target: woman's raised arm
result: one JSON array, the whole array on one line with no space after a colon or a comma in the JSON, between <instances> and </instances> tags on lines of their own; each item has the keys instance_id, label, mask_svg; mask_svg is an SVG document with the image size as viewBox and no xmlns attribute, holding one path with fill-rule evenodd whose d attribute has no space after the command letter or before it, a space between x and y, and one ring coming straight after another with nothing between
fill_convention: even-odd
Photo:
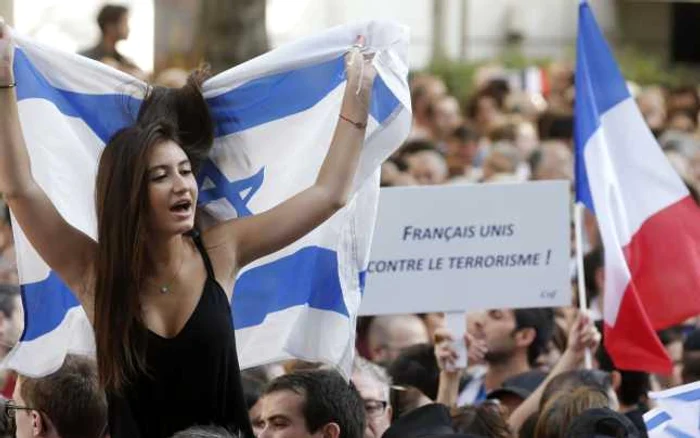
<instances>
[{"instance_id":1,"label":"woman's raised arm","mask_svg":"<svg viewBox=\"0 0 700 438\"><path fill-rule=\"evenodd\" d=\"M345 205L350 194L365 136L371 91L376 72L369 59L365 58L359 48L363 40L358 37L358 42L346 56L347 83L338 121L330 146L314 185L275 207L263 213L222 223L209 230L204 236L208 246L219 247L224 244L231 249L225 252L233 260L220 262L225 266L234 263L239 268L254 260L283 248L307 234L326 220Z\"/></svg>"},{"instance_id":2,"label":"woman's raised arm","mask_svg":"<svg viewBox=\"0 0 700 438\"><path fill-rule=\"evenodd\" d=\"M53 205L45 193L32 177L29 157L20 124L15 87L15 78L12 70L14 51L14 46L9 29L0 16L0 190L23 231L33 246L45 261L78 296L86 311L92 308L91 301L91 287L87 286L85 277L89 272L93 256L96 252L96 242L89 237L66 222Z\"/></svg>"}]
</instances>

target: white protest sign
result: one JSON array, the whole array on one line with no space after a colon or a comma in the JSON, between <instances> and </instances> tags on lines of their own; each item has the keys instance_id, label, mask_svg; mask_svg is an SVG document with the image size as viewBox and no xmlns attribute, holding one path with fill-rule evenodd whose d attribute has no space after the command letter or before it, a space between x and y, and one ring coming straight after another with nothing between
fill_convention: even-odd
<instances>
[{"instance_id":1,"label":"white protest sign","mask_svg":"<svg viewBox=\"0 0 700 438\"><path fill-rule=\"evenodd\" d=\"M570 267L570 200L569 183L564 180L515 184L458 185L386 188L381 190L378 212L364 294L360 310L360 315L471 311L495 308L551 307L571 304Z\"/></svg>"}]
</instances>

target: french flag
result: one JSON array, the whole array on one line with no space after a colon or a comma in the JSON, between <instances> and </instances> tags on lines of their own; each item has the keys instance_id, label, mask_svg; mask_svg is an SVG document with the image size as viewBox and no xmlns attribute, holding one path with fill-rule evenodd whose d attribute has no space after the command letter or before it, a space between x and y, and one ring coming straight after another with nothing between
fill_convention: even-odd
<instances>
[{"instance_id":1,"label":"french flag","mask_svg":"<svg viewBox=\"0 0 700 438\"><path fill-rule=\"evenodd\" d=\"M670 165L645 122L629 91L587 2L583 0L579 6L579 25L577 43L575 122L576 198L596 215L605 252L605 284L604 309L605 345L617 367L621 369L666 373L671 372L672 364L654 331L679 323L692 316L700 314L700 211L683 182Z\"/></svg>"}]
</instances>

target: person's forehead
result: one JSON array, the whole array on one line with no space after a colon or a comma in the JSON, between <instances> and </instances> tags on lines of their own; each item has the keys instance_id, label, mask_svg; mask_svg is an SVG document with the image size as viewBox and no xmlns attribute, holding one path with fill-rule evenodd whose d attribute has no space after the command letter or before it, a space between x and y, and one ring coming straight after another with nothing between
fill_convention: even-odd
<instances>
[{"instance_id":1,"label":"person's forehead","mask_svg":"<svg viewBox=\"0 0 700 438\"><path fill-rule=\"evenodd\" d=\"M261 413L261 417L266 418L277 416L282 416L290 418L302 415L302 410L304 402L304 397L290 390L280 390L264 395L262 399Z\"/></svg>"},{"instance_id":2,"label":"person's forehead","mask_svg":"<svg viewBox=\"0 0 700 438\"><path fill-rule=\"evenodd\" d=\"M171 140L166 140L157 144L156 144L151 148L149 160L149 164L152 166L161 164L165 162L169 162L176 159L177 161L187 159L187 156L182 148L178 144Z\"/></svg>"},{"instance_id":3,"label":"person's forehead","mask_svg":"<svg viewBox=\"0 0 700 438\"><path fill-rule=\"evenodd\" d=\"M365 373L359 372L355 372L352 376L351 380L360 394L361 398L368 400L376 400L385 401L385 394L388 390L388 386L378 381Z\"/></svg>"},{"instance_id":4,"label":"person's forehead","mask_svg":"<svg viewBox=\"0 0 700 438\"><path fill-rule=\"evenodd\" d=\"M417 317L409 316L405 317L393 319L389 327L390 336L395 338L400 337L428 334L424 323Z\"/></svg>"}]
</instances>

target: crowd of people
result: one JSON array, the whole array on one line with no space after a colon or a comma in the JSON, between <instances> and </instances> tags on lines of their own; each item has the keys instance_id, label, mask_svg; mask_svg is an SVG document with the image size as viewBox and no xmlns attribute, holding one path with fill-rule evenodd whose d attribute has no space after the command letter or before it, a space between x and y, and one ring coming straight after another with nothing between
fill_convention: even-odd
<instances>
[{"instance_id":1,"label":"crowd of people","mask_svg":"<svg viewBox=\"0 0 700 438\"><path fill-rule=\"evenodd\" d=\"M617 369L601 343L603 304L604 256L593 215L586 218L585 291L592 309L581 313L573 302L568 308L496 309L467 313L467 332L457 340L446 328L443 313L362 317L357 323L357 352L349 377L323 365L295 360L242 371L242 393L254 436L275 438L318 437L330 438L507 437L646 437L642 415L651 407L647 392L700 380L700 329L695 319L657 333L675 364L671 376ZM420 71L411 75L410 84L414 121L408 141L382 165L382 186L501 183L564 179L573 183L573 133L574 75L571 63L554 62L541 72L548 86L536 91L521 89L506 69L496 64L480 68L474 77L473 94L465 103L453 96L439 77ZM59 370L45 377L22 376L6 370L0 375L3 409L0 437L100 438L110 435L107 397L94 360L70 355ZM630 86L642 113L673 166L694 195L700 180L700 95L694 86L676 88ZM4 357L20 339L24 322L8 210L6 206L0 222L0 356ZM137 67L116 51L115 43L127 35L126 8L104 9L98 21L104 35L99 44L85 54L137 75ZM203 423L175 433L172 438L219 438L243 436L246 432ZM469 356L467 369L456 368L457 343L465 343ZM586 351L593 352L593 367L584 367ZM193 375L186 378L195 381L204 376ZM572 289L577 289L573 272Z\"/></svg>"}]
</instances>

